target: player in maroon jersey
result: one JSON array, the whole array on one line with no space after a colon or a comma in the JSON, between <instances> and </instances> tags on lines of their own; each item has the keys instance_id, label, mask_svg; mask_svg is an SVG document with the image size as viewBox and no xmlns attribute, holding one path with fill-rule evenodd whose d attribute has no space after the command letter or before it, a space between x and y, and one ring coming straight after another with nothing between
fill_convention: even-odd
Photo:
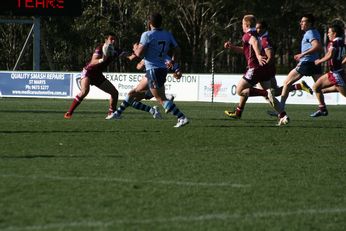
<instances>
[{"instance_id":1,"label":"player in maroon jersey","mask_svg":"<svg viewBox=\"0 0 346 231\"><path fill-rule=\"evenodd\" d=\"M230 41L225 42L224 47L238 53L243 53L247 62L247 70L244 76L240 80L237 85L237 93L240 97L240 101L235 111L225 111L225 114L231 118L240 119L248 97L261 96L268 98L271 104L278 113L280 119L283 118L288 122L288 117L284 111L282 111L280 103L272 94L270 90L271 84L271 80L275 75L275 68L267 64L268 58L261 53L261 51L257 33L255 27L256 21L254 15L244 15L242 22L243 33L242 41L243 47L233 45ZM263 89L259 89L254 87L258 82Z\"/></svg>"},{"instance_id":2,"label":"player in maroon jersey","mask_svg":"<svg viewBox=\"0 0 346 231\"><path fill-rule=\"evenodd\" d=\"M64 118L69 119L71 118L74 111L77 107L83 100L88 94L90 89L90 85L94 85L100 89L107 93L111 96L109 100L109 110L106 119L110 119L110 115L116 110L118 99L118 91L114 86L102 73L106 68L115 58L120 56L120 50L115 48L114 47L116 39L115 34L111 32L105 34L105 42L96 47L91 59L83 69L81 76L81 90L75 97L67 113L65 113ZM109 48L113 54L108 55L104 54L103 47L105 45L110 46Z\"/></svg>"},{"instance_id":3,"label":"player in maroon jersey","mask_svg":"<svg viewBox=\"0 0 346 231\"><path fill-rule=\"evenodd\" d=\"M263 56L267 57L267 64L265 65L269 65L274 71L276 73L275 63L274 56L274 48L268 33L268 27L267 23L263 20L259 20L256 24L256 30L259 36L259 39L261 47L261 52ZM295 84L290 87L290 91L301 90L305 91L310 94L314 94L312 90L305 81L301 81L300 83ZM283 88L278 86L277 83L275 76L271 78L271 88L273 88L275 93L273 94L276 96L280 96Z\"/></svg>"},{"instance_id":4,"label":"player in maroon jersey","mask_svg":"<svg viewBox=\"0 0 346 231\"><path fill-rule=\"evenodd\" d=\"M327 52L323 58L315 60L315 65L319 65L324 62L328 62L329 71L320 77L315 83L313 87L317 99L319 103L319 107L317 111L311 114L310 116L313 117L328 116L328 111L324 99L323 93L336 92L340 93L346 97L346 79L345 74L343 68L343 59L345 55L346 50L343 35L344 31L342 27L336 24L337 25L330 25L328 28L328 36L329 42L327 46Z\"/></svg>"}]
</instances>

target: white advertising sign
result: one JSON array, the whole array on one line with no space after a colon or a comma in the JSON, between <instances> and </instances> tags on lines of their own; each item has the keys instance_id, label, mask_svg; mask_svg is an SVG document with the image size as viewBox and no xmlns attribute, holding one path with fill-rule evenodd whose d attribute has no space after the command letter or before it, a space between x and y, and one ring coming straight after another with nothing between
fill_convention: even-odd
<instances>
[{"instance_id":1,"label":"white advertising sign","mask_svg":"<svg viewBox=\"0 0 346 231\"><path fill-rule=\"evenodd\" d=\"M167 74L167 80L165 84L167 94L172 94L175 96L175 100L180 101L197 101L198 90L198 86L199 74L188 74L184 75L178 80L174 78L171 74ZM141 73L104 73L105 77L116 87L119 92L119 99L124 99L129 91L135 87L143 77L145 75ZM92 99L108 99L109 95L96 87L92 86L88 95L87 98ZM77 94L80 90L80 86L79 82L81 74L79 73L73 75L73 96Z\"/></svg>"},{"instance_id":2,"label":"white advertising sign","mask_svg":"<svg viewBox=\"0 0 346 231\"><path fill-rule=\"evenodd\" d=\"M199 87L199 96L198 100L201 101L211 102L212 95L213 97L213 101L216 102L236 102L240 99L239 98L236 94L236 85L239 80L240 77L241 79L241 75L214 75L214 90L212 87L212 75L208 74L210 75L205 75L201 76Z\"/></svg>"},{"instance_id":3,"label":"white advertising sign","mask_svg":"<svg viewBox=\"0 0 346 231\"><path fill-rule=\"evenodd\" d=\"M0 96L11 97L41 97L60 98L58 97L72 98L80 92L80 81L81 73L72 72L0 72ZM240 98L236 93L236 86L238 82L242 77L242 74L215 74L214 76L210 74L184 74L180 80L175 79L171 74L168 74L166 84L166 93L174 95L177 101L190 101L238 103ZM119 92L119 99L123 100L129 91L135 87L143 77L144 73L104 73L107 79L116 87ZM290 92L287 100L287 104L307 104L318 105L316 97L300 90ZM324 95L327 105L335 105L339 104L346 105L346 98L337 92ZM96 87L92 86L87 98L92 99L108 99L109 95ZM248 103L266 103L263 97L249 97ZM281 86L287 75L276 75L278 85ZM302 77L311 88L315 82L311 77Z\"/></svg>"}]
</instances>

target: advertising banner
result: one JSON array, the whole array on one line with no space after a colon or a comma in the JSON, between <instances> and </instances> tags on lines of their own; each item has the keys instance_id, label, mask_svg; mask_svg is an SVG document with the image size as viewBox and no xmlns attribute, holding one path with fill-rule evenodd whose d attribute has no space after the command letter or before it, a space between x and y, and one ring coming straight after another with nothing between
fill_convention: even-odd
<instances>
[{"instance_id":1,"label":"advertising banner","mask_svg":"<svg viewBox=\"0 0 346 231\"><path fill-rule=\"evenodd\" d=\"M240 100L236 93L236 85L241 77L241 75L214 75L214 90L212 84L212 77L210 74L201 75L200 79L199 90L199 94L198 101L211 102L213 96L213 102L236 102Z\"/></svg>"},{"instance_id":2,"label":"advertising banner","mask_svg":"<svg viewBox=\"0 0 346 231\"><path fill-rule=\"evenodd\" d=\"M243 76L239 74L214 74L214 83L213 102L224 102L235 103L239 102L239 97L236 92L236 86L239 81ZM200 75L199 94L198 101L206 101L210 102L212 97L212 75ZM286 102L288 104L318 104L316 97L300 90L291 91L288 98ZM330 105L341 104L346 104L346 99L341 95L337 93L330 93L324 95L326 103ZM262 97L249 97L247 102L252 103L266 103L266 100ZM276 78L278 86L281 87L287 75L277 75ZM311 87L313 86L314 82L311 77L303 77L302 81L303 80ZM280 96L276 97L280 100ZM296 82L299 83L300 81Z\"/></svg>"},{"instance_id":3,"label":"advertising banner","mask_svg":"<svg viewBox=\"0 0 346 231\"><path fill-rule=\"evenodd\" d=\"M69 73L45 72L0 72L0 95L8 97L44 97L63 98L67 98L71 96L71 78Z\"/></svg>"},{"instance_id":4,"label":"advertising banner","mask_svg":"<svg viewBox=\"0 0 346 231\"><path fill-rule=\"evenodd\" d=\"M18 72L4 71L0 73L0 96L7 97L33 97L56 98L72 98L80 92L80 83L81 73L77 72ZM213 102L236 103L240 102L235 88L242 77L242 74L215 74L214 76L210 74L190 74L188 73L183 75L181 79L177 80L170 74L167 75L167 80L165 84L167 94L171 94L175 96L175 100L180 101L192 101ZM131 89L135 88L143 77L145 73L104 73L105 77L116 87L119 92L119 99L123 100ZM307 104L318 105L316 97L300 90L290 92L286 104ZM346 98L338 93L330 93L324 95L327 105L346 104ZM87 98L92 99L108 99L109 95L96 87L92 85ZM266 103L266 100L262 97L249 97L248 103ZM278 86L281 86L287 75L276 76ZM311 77L302 77L311 88L315 82ZM280 95L276 98L280 99Z\"/></svg>"},{"instance_id":5,"label":"advertising banner","mask_svg":"<svg viewBox=\"0 0 346 231\"><path fill-rule=\"evenodd\" d=\"M195 74L188 74L184 75L178 80L174 78L171 74L167 74L167 80L165 84L167 94L171 94L175 96L175 100L180 101L198 101L198 83L199 75ZM119 93L119 99L121 100L125 98L128 92L137 86L140 81L144 76L144 73L104 73L105 77L116 87ZM93 99L108 99L109 95L101 90L94 86L91 86L89 94L86 98ZM77 94L80 90L80 80L81 74L79 73L72 74L73 92L73 96Z\"/></svg>"}]
</instances>

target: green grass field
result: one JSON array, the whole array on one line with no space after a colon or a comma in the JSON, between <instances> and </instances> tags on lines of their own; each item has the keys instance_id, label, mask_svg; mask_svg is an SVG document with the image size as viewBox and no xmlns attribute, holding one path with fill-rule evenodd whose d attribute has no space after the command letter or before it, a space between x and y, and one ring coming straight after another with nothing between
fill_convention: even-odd
<instances>
[{"instance_id":1,"label":"green grass field","mask_svg":"<svg viewBox=\"0 0 346 231\"><path fill-rule=\"evenodd\" d=\"M148 114L128 108L121 120L105 121L108 101L85 100L79 107L71 120L62 119L72 100L2 98L0 104L0 231L44 231L67 230L80 231L103 230L266 230L346 230L346 106L329 106L329 116L321 118L310 118L309 114L317 108L313 105L288 105L287 109L292 122L286 127L275 127L276 119L267 115L268 105L260 104L248 104L241 120L231 120L222 114L229 104L219 103L176 103L192 121L189 125L179 129L173 128L177 120L172 115L165 115L165 120L155 120Z\"/></svg>"}]
</instances>

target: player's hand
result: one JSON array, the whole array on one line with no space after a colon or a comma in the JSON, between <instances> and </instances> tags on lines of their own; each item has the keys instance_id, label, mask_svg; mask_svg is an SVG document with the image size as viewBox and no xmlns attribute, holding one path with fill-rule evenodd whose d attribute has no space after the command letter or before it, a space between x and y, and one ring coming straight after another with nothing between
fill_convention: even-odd
<instances>
[{"instance_id":1,"label":"player's hand","mask_svg":"<svg viewBox=\"0 0 346 231\"><path fill-rule=\"evenodd\" d=\"M138 43L134 43L133 46L133 51L137 50L139 45Z\"/></svg>"},{"instance_id":2,"label":"player's hand","mask_svg":"<svg viewBox=\"0 0 346 231\"><path fill-rule=\"evenodd\" d=\"M144 60L142 60L136 65L136 69L139 70L143 70L145 68L145 64Z\"/></svg>"},{"instance_id":3,"label":"player's hand","mask_svg":"<svg viewBox=\"0 0 346 231\"><path fill-rule=\"evenodd\" d=\"M171 69L173 67L174 63L174 61L170 60L165 62L167 69Z\"/></svg>"},{"instance_id":4,"label":"player's hand","mask_svg":"<svg viewBox=\"0 0 346 231\"><path fill-rule=\"evenodd\" d=\"M226 41L224 44L224 48L229 49L231 49L233 46L231 42L230 41Z\"/></svg>"},{"instance_id":5,"label":"player's hand","mask_svg":"<svg viewBox=\"0 0 346 231\"><path fill-rule=\"evenodd\" d=\"M321 63L320 59L318 59L314 61L315 65L317 65L321 64Z\"/></svg>"},{"instance_id":6,"label":"player's hand","mask_svg":"<svg viewBox=\"0 0 346 231\"><path fill-rule=\"evenodd\" d=\"M127 56L127 58L131 61L135 59L136 58L138 57L136 55L132 53L131 55Z\"/></svg>"},{"instance_id":7,"label":"player's hand","mask_svg":"<svg viewBox=\"0 0 346 231\"><path fill-rule=\"evenodd\" d=\"M299 61L303 55L301 54L296 54L295 56L294 54L294 59L297 61Z\"/></svg>"},{"instance_id":8,"label":"player's hand","mask_svg":"<svg viewBox=\"0 0 346 231\"><path fill-rule=\"evenodd\" d=\"M177 71L173 73L173 77L178 80L182 77L182 72L181 71Z\"/></svg>"},{"instance_id":9,"label":"player's hand","mask_svg":"<svg viewBox=\"0 0 346 231\"><path fill-rule=\"evenodd\" d=\"M265 56L259 55L258 54L257 59L260 65L261 66L265 65L267 62L267 58Z\"/></svg>"}]
</instances>

